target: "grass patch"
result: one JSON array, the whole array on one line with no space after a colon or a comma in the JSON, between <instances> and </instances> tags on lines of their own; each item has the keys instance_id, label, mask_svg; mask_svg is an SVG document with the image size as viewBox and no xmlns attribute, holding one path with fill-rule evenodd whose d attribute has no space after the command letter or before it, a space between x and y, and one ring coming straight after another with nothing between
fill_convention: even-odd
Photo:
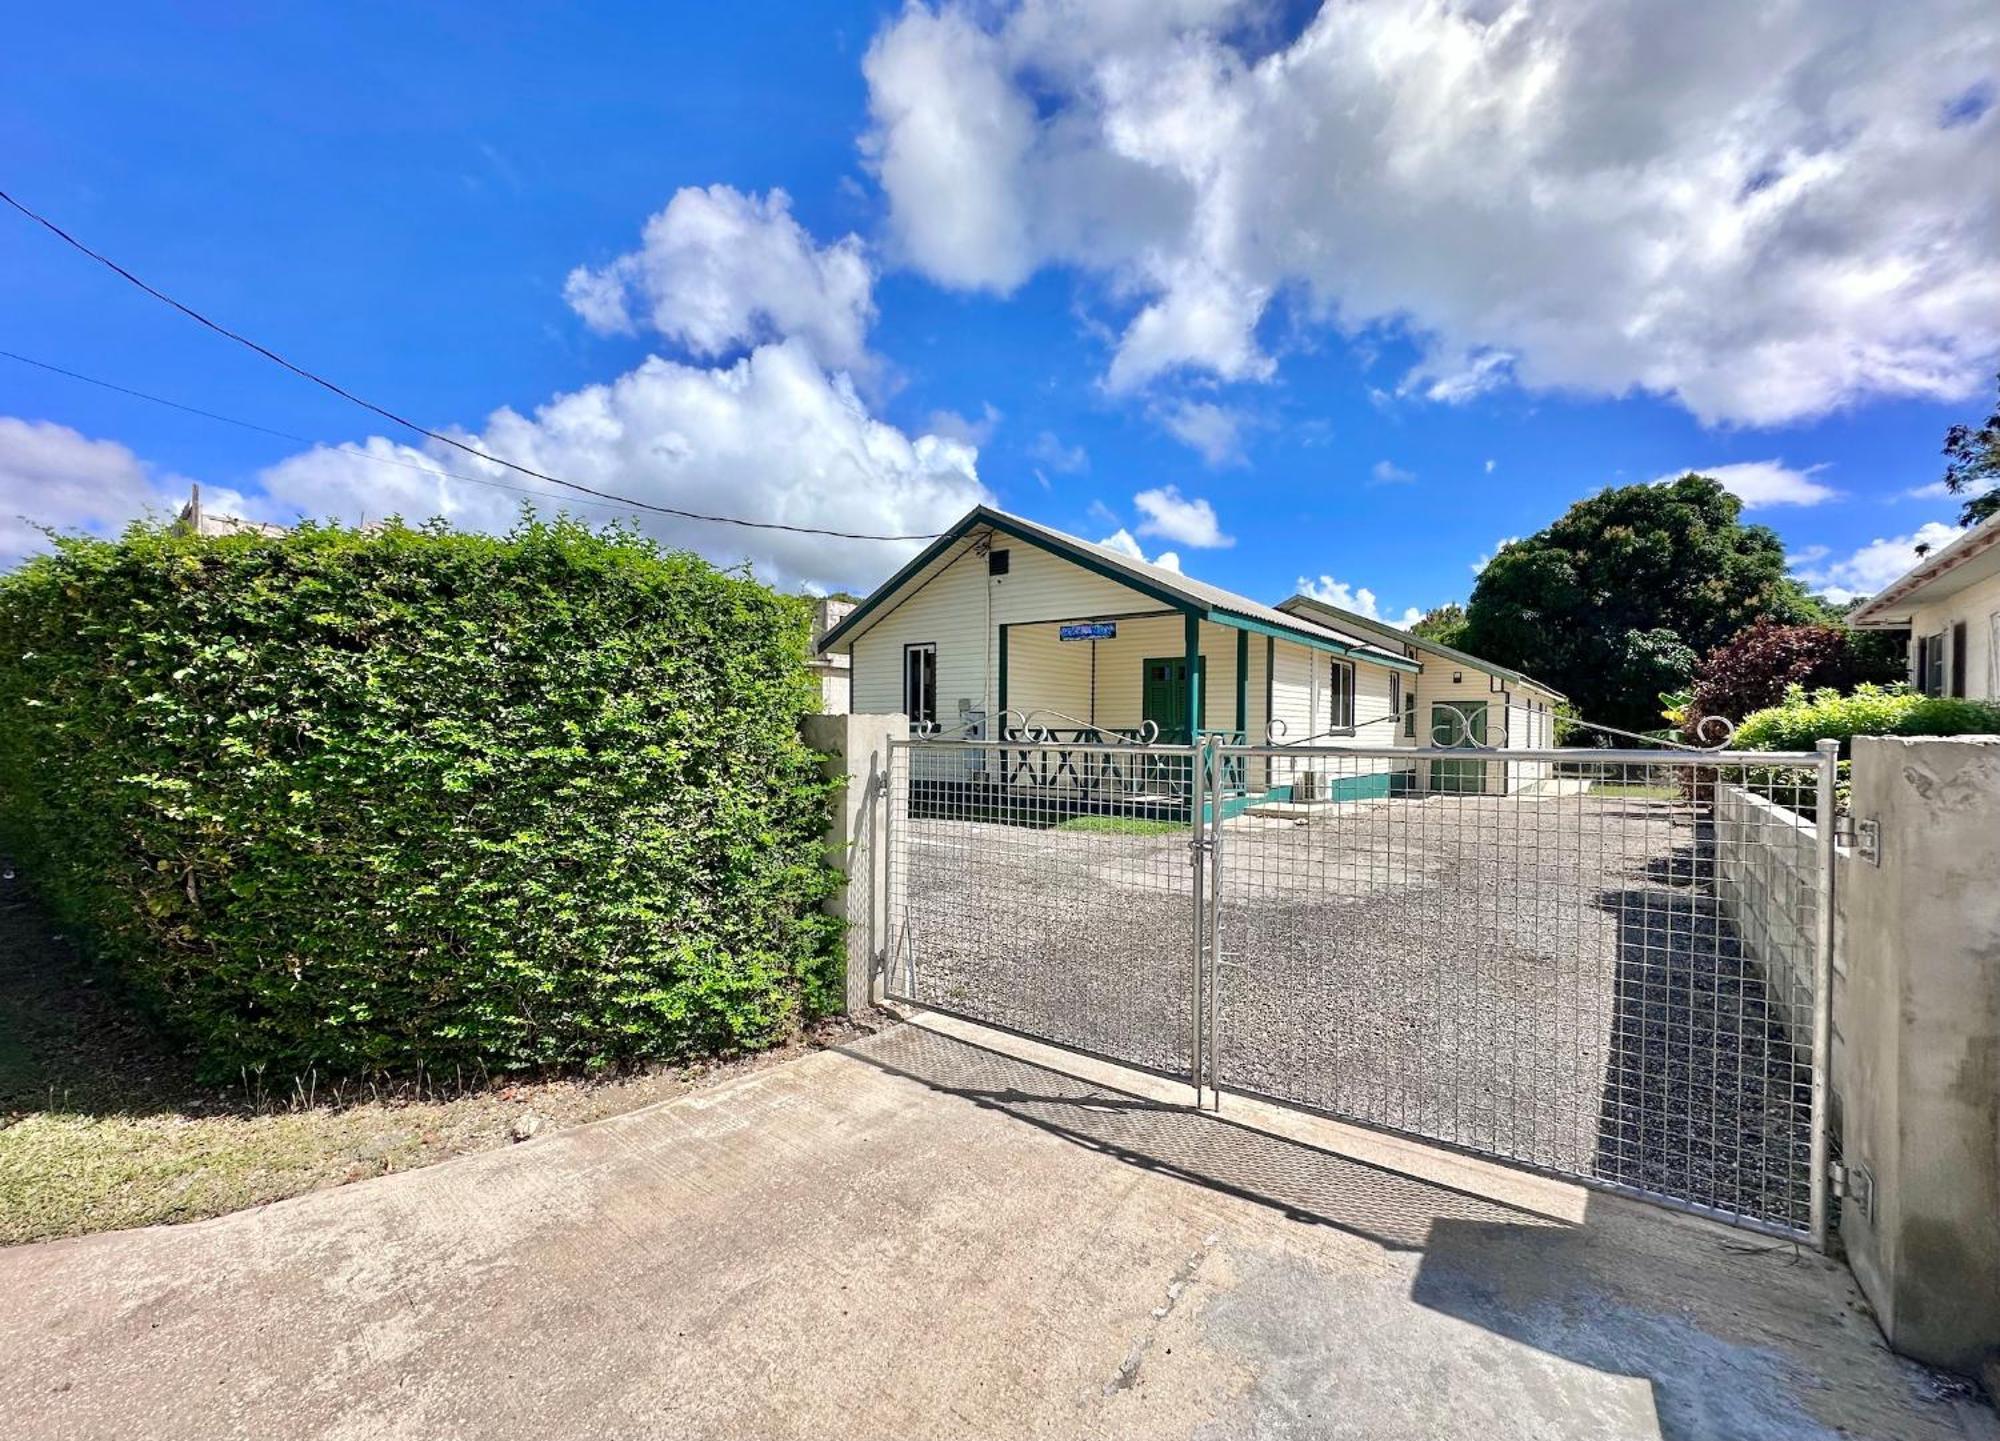
<instances>
[{"instance_id":1,"label":"grass patch","mask_svg":"<svg viewBox=\"0 0 2000 1441\"><path fill-rule=\"evenodd\" d=\"M131 1011L110 979L90 971L16 882L0 882L0 1245L145 1225L190 1221L512 1143L516 1123L532 1112L547 1130L600 1118L676 1097L699 1085L789 1056L823 1036L725 1064L655 1065L600 1079L565 1077L490 1083L481 1077L452 1076L389 1088L362 1083L324 1091L311 1082L222 1087L199 1084L187 1055Z\"/></svg>"},{"instance_id":2,"label":"grass patch","mask_svg":"<svg viewBox=\"0 0 2000 1441\"><path fill-rule=\"evenodd\" d=\"M1063 831L1108 833L1127 835L1162 835L1189 831L1188 822L1109 815L1080 815L1062 821L1054 828Z\"/></svg>"},{"instance_id":3,"label":"grass patch","mask_svg":"<svg viewBox=\"0 0 2000 1441\"><path fill-rule=\"evenodd\" d=\"M1592 784L1589 794L1594 796L1673 800L1680 798L1681 792L1676 786L1631 782L1597 782Z\"/></svg>"}]
</instances>

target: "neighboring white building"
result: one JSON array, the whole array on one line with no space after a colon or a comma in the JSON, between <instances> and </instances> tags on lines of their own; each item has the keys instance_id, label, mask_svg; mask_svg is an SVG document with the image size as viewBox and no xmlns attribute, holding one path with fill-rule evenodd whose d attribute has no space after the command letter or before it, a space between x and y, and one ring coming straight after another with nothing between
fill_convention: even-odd
<instances>
[{"instance_id":1,"label":"neighboring white building","mask_svg":"<svg viewBox=\"0 0 2000 1441\"><path fill-rule=\"evenodd\" d=\"M198 484L191 486L190 498L178 514L175 524L199 536L217 537L248 533L277 537L286 533L286 527L275 523L261 522L226 514L207 511L203 508Z\"/></svg>"},{"instance_id":2,"label":"neighboring white building","mask_svg":"<svg viewBox=\"0 0 2000 1441\"><path fill-rule=\"evenodd\" d=\"M820 687L823 713L832 715L849 713L851 700L850 656L844 652L829 652L821 649L821 644L829 630L839 626L855 608L856 601L821 597L815 604L809 667L814 673Z\"/></svg>"},{"instance_id":3,"label":"neighboring white building","mask_svg":"<svg viewBox=\"0 0 2000 1441\"><path fill-rule=\"evenodd\" d=\"M1477 745L1511 749L1548 749L1558 745L1556 710L1567 697L1530 676L1303 594L1279 603L1280 610L1366 637L1384 648L1417 660L1422 668L1406 699L1411 703L1404 730L1427 747L1445 749ZM1426 761L1420 783L1425 790L1510 790L1550 774L1547 763L1510 762L1502 774L1499 763L1462 760ZM1472 772L1483 763L1488 768L1482 780Z\"/></svg>"},{"instance_id":4,"label":"neighboring white building","mask_svg":"<svg viewBox=\"0 0 2000 1441\"><path fill-rule=\"evenodd\" d=\"M1499 790L1524 778L1519 768L1469 760L1438 763L1419 753L1450 747L1551 745L1555 691L1459 654L1441 655L1392 630L1329 622L1293 601L1277 609L1011 514L980 506L972 511L824 634L819 649L851 657L852 709L864 713L904 712L916 726L971 738L1007 741L1047 732L1059 741L1137 745L1146 738L1181 745L1217 736L1235 744L1410 749L1408 763L1379 756L1310 772L1294 765L1284 770L1331 800L1387 794L1393 789ZM1243 790L1278 789L1273 766L1238 779ZM1523 701L1512 725L1506 720L1512 695Z\"/></svg>"},{"instance_id":5,"label":"neighboring white building","mask_svg":"<svg viewBox=\"0 0 2000 1441\"><path fill-rule=\"evenodd\" d=\"M1856 628L1910 630L1909 662L1911 683L1925 694L2000 700L2000 514L1995 514L1928 557L1849 615L1848 623Z\"/></svg>"}]
</instances>

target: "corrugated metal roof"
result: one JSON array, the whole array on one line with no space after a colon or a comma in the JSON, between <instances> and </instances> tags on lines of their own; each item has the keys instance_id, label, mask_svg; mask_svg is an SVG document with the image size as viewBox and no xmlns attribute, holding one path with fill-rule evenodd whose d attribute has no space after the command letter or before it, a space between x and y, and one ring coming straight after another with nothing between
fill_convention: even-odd
<instances>
[{"instance_id":1,"label":"corrugated metal roof","mask_svg":"<svg viewBox=\"0 0 2000 1441\"><path fill-rule=\"evenodd\" d=\"M1366 637L1315 622L1070 534L1018 515L983 506L974 508L860 604L846 620L826 633L819 643L822 650L844 642L867 627L870 617L889 597L940 563L949 563L954 546L972 531L986 525L1077 559L1156 597L1177 599L1203 611L1218 611L1308 640L1332 644L1365 656L1407 667L1413 664Z\"/></svg>"},{"instance_id":2,"label":"corrugated metal roof","mask_svg":"<svg viewBox=\"0 0 2000 1441\"><path fill-rule=\"evenodd\" d=\"M1405 643L1461 664L1533 686L1559 699L1568 700L1564 694L1534 677L1423 637L1389 627L1385 623L1373 621L1311 596L1296 595L1281 603L1282 607L1309 607L1357 622L1364 628L1387 632L1392 630Z\"/></svg>"}]
</instances>

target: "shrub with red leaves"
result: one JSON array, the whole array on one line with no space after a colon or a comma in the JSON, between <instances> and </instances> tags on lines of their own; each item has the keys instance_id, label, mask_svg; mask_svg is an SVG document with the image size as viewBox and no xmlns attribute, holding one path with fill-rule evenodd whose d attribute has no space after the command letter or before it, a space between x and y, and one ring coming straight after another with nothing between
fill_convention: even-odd
<instances>
[{"instance_id":1,"label":"shrub with red leaves","mask_svg":"<svg viewBox=\"0 0 2000 1441\"><path fill-rule=\"evenodd\" d=\"M1709 653L1697 669L1686 715L1687 732L1693 735L1702 718L1713 715L1735 720L1781 701L1788 686L1796 684L1810 690L1828 686L1845 693L1863 682L1883 682L1905 678L1902 646L1896 638L1852 631L1836 624L1784 624L1763 616Z\"/></svg>"}]
</instances>

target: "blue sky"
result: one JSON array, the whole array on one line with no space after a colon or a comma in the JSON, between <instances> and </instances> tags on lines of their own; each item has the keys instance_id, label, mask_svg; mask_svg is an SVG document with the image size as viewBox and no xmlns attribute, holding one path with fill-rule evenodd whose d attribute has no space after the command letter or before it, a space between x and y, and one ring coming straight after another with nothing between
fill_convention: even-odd
<instances>
[{"instance_id":1,"label":"blue sky","mask_svg":"<svg viewBox=\"0 0 2000 1441\"><path fill-rule=\"evenodd\" d=\"M1012 6L226 6L24 10L0 59L0 186L163 288L361 393L525 463L663 503L867 531L933 531L981 497L1270 600L1304 579L1361 590L1389 617L1467 595L1478 559L1599 487L1721 465L1817 582L1851 593L1889 580L1957 511L1934 493L1943 429L1986 412L2000 350L2000 21L1979 4L1778 6L1753 23L1720 2L1678 9L1670 30L1640 5L1309 6L1216 0L1090 6L1027 0ZM269 517L447 512L466 525L504 525L517 495L437 475L469 468L196 328L11 214L0 214L0 348L305 438L312 446L173 412L0 358L0 551L37 543L18 519L103 530L199 481L226 505ZM675 522L657 533L788 585L868 587L910 548L776 538Z\"/></svg>"}]
</instances>

